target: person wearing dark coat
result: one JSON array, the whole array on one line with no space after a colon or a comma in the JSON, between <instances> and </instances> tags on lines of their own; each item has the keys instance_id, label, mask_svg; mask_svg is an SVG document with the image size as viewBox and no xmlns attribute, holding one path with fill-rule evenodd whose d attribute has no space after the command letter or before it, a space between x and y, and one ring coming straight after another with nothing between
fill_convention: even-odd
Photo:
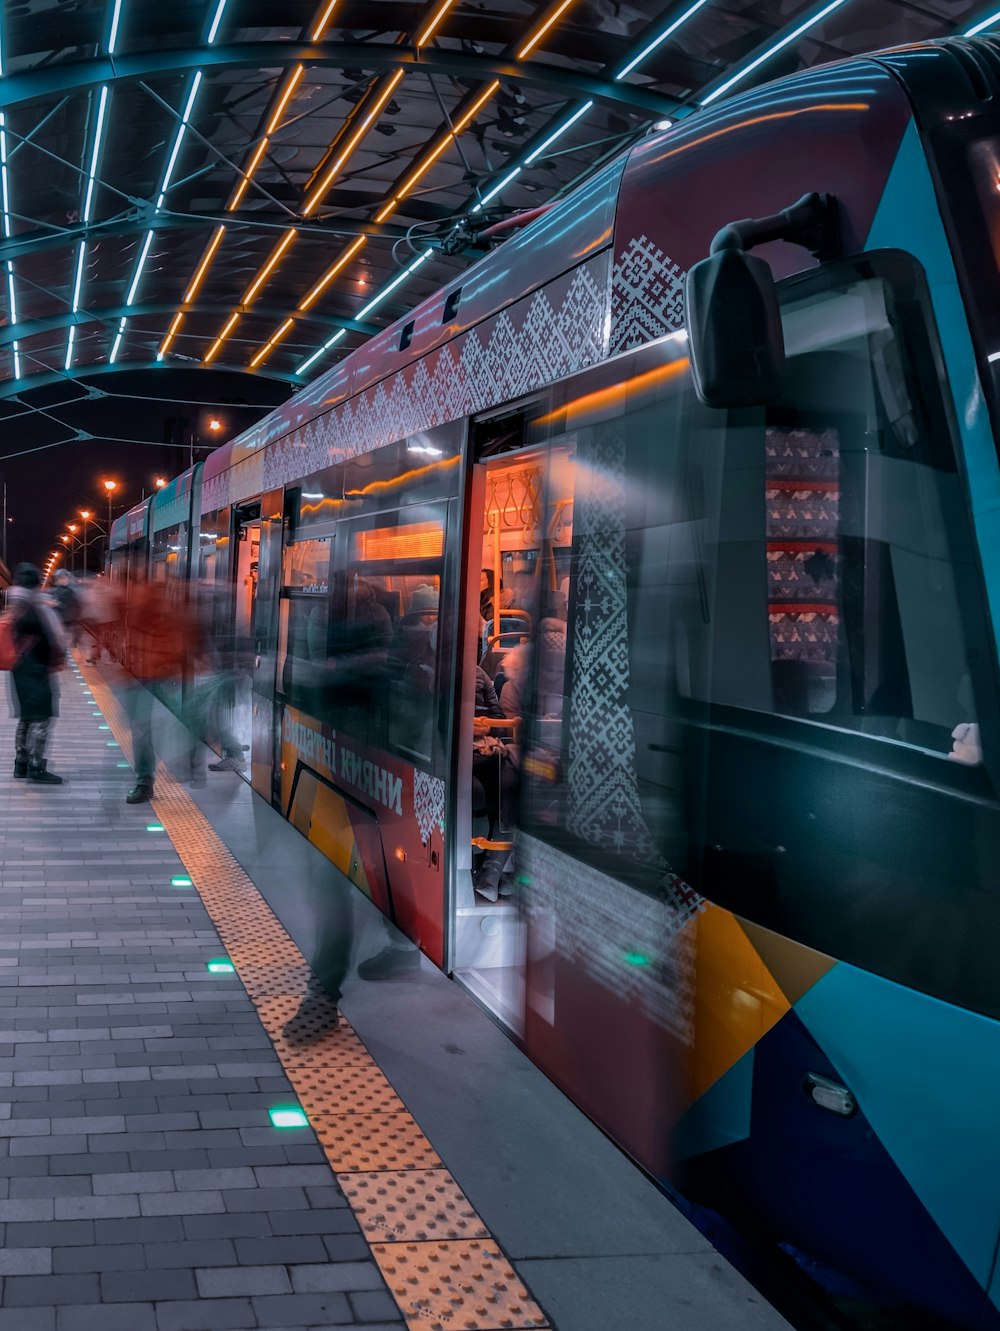
<instances>
[{"instance_id":1,"label":"person wearing dark coat","mask_svg":"<svg viewBox=\"0 0 1000 1331\"><path fill-rule=\"evenodd\" d=\"M41 591L42 574L34 565L22 564L15 571L13 583L7 594L7 611L13 618L13 635L21 656L11 672L13 710L18 720L15 738L14 777L49 785L61 784L63 779L48 770L45 755L52 719L57 713L58 693L55 676L65 660L65 642L61 623Z\"/></svg>"}]
</instances>

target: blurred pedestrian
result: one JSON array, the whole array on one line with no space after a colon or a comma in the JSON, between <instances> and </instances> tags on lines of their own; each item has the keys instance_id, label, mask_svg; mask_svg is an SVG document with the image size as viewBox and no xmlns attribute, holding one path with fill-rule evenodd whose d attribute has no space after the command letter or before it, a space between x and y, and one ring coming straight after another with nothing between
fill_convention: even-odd
<instances>
[{"instance_id":1,"label":"blurred pedestrian","mask_svg":"<svg viewBox=\"0 0 1000 1331\"><path fill-rule=\"evenodd\" d=\"M52 719L57 714L58 690L55 675L65 661L65 638L60 620L41 590L42 574L34 565L24 563L18 566L8 593L6 614L10 617L18 659L11 671L13 711L18 720L15 737L14 777L48 785L62 784L62 778L48 770L45 756Z\"/></svg>"},{"instance_id":2,"label":"blurred pedestrian","mask_svg":"<svg viewBox=\"0 0 1000 1331\"><path fill-rule=\"evenodd\" d=\"M132 728L133 760L137 781L126 797L126 803L137 804L150 800L154 795L155 752L153 734L153 713L154 695L148 686L155 682L181 681L186 668L202 655L197 625L183 603L169 604L163 583L151 579L134 582L129 603L125 659L134 678L126 693L125 701ZM193 743L190 758L193 770L196 749Z\"/></svg>"},{"instance_id":3,"label":"blurred pedestrian","mask_svg":"<svg viewBox=\"0 0 1000 1331\"><path fill-rule=\"evenodd\" d=\"M58 570L53 579L52 601L63 625L69 645L75 647L79 645L80 623L82 608L82 599L74 585L74 580L67 570Z\"/></svg>"}]
</instances>

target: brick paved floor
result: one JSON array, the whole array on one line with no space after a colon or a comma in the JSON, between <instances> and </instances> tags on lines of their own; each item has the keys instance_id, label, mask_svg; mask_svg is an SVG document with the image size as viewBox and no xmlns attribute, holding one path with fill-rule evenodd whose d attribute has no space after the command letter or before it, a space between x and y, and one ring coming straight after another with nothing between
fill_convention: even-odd
<instances>
[{"instance_id":1,"label":"brick paved floor","mask_svg":"<svg viewBox=\"0 0 1000 1331\"><path fill-rule=\"evenodd\" d=\"M63 788L44 788L11 778L14 721L0 721L0 1331L211 1331L362 1325L375 1331L404 1324L311 1128L274 1130L266 1109L296 1098L238 977L208 973L205 963L223 950L197 893L170 887L184 867L164 833L145 830L154 817L147 806L124 805L131 774L78 677L67 671L50 756L51 767L68 778Z\"/></svg>"}]
</instances>

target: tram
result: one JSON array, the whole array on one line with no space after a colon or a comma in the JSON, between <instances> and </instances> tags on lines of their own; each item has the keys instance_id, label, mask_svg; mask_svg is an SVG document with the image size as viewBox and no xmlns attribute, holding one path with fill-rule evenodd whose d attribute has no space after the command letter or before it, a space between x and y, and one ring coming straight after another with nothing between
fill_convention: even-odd
<instances>
[{"instance_id":1,"label":"tram","mask_svg":"<svg viewBox=\"0 0 1000 1331\"><path fill-rule=\"evenodd\" d=\"M254 785L410 937L494 1013L553 1080L706 1228L788 1256L836 1296L900 1310L904 1325L1000 1328L1000 1023L1000 698L997 639L1000 622L1000 43L985 39L940 41L821 67L754 90L645 139L417 308L113 526L110 573L125 588L140 573L203 596L245 665L230 709ZM694 388L684 310L685 277L728 223L770 217L810 192L825 196L834 221L822 237L765 238L757 250L774 280L785 353L779 382L763 400L706 406ZM538 643L548 621L558 679L542 688L539 646L515 729L520 811L505 893L490 901L474 889L473 712L483 650Z\"/></svg>"}]
</instances>

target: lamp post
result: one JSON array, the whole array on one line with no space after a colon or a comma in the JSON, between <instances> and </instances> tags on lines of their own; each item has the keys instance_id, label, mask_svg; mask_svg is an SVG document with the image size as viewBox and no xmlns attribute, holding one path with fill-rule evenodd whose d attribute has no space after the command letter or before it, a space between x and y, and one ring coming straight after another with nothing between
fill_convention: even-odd
<instances>
[{"instance_id":1,"label":"lamp post","mask_svg":"<svg viewBox=\"0 0 1000 1331\"><path fill-rule=\"evenodd\" d=\"M118 482L106 478L103 483L107 496L108 513L107 516L107 550L108 554L110 550L110 536L112 521L112 498L115 491L118 487Z\"/></svg>"},{"instance_id":2,"label":"lamp post","mask_svg":"<svg viewBox=\"0 0 1000 1331\"><path fill-rule=\"evenodd\" d=\"M84 520L83 553L83 558L84 572L89 574L88 546L89 538L88 532L89 525L92 514L90 510L79 510L80 517Z\"/></svg>"},{"instance_id":3,"label":"lamp post","mask_svg":"<svg viewBox=\"0 0 1000 1331\"><path fill-rule=\"evenodd\" d=\"M81 544L81 540L75 536L78 530L78 524L74 523L67 523L67 530L74 539L71 546L72 556L72 565L74 572L76 567L76 553Z\"/></svg>"}]
</instances>

